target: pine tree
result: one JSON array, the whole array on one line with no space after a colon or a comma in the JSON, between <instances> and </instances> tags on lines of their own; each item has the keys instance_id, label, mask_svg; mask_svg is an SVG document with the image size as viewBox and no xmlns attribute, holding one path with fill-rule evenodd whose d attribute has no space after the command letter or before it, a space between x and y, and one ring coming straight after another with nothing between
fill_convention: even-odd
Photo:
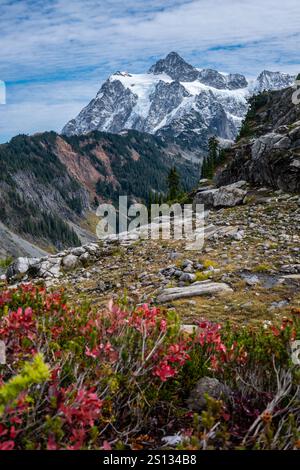
<instances>
[{"instance_id":1,"label":"pine tree","mask_svg":"<svg viewBox=\"0 0 300 470\"><path fill-rule=\"evenodd\" d=\"M209 158L211 163L211 167L214 169L216 165L218 160L219 148L219 144L217 139L215 138L217 137L211 137L209 140Z\"/></svg>"},{"instance_id":2,"label":"pine tree","mask_svg":"<svg viewBox=\"0 0 300 470\"><path fill-rule=\"evenodd\" d=\"M208 154L204 161L203 162L201 176L202 178L206 178L211 179L214 175L215 169L219 162L219 157L220 153L218 139L217 141L216 137L210 137L208 145L209 149Z\"/></svg>"},{"instance_id":3,"label":"pine tree","mask_svg":"<svg viewBox=\"0 0 300 470\"><path fill-rule=\"evenodd\" d=\"M170 169L167 179L168 191L168 199L172 201L173 200L180 194L180 177L175 166L174 167Z\"/></svg>"}]
</instances>

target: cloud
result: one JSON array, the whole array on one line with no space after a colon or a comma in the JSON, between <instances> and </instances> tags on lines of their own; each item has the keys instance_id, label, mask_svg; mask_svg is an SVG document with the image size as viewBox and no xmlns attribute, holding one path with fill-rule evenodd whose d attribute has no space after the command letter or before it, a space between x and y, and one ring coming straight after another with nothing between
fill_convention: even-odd
<instances>
[{"instance_id":1,"label":"cloud","mask_svg":"<svg viewBox=\"0 0 300 470\"><path fill-rule=\"evenodd\" d=\"M200 67L214 67L224 71L240 72L250 76L256 75L264 68L295 72L299 71L298 51L300 15L299 0L216 0L131 0L123 1L115 0L0 0L1 10L0 26L1 36L0 79L7 82L8 105L0 107L0 137L1 141L18 132L40 131L51 128L58 130L80 107L88 102L107 75L118 69L124 69L140 72L146 70L152 63L172 50L176 50L190 62Z\"/></svg>"},{"instance_id":2,"label":"cloud","mask_svg":"<svg viewBox=\"0 0 300 470\"><path fill-rule=\"evenodd\" d=\"M6 103L6 87L4 82L2 81L0 81L0 105L2 105Z\"/></svg>"}]
</instances>

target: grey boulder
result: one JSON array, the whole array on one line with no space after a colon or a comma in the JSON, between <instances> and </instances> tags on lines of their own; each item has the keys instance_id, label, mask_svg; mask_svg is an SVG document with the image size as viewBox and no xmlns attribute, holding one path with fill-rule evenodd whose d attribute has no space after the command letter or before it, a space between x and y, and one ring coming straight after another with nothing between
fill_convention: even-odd
<instances>
[{"instance_id":1,"label":"grey boulder","mask_svg":"<svg viewBox=\"0 0 300 470\"><path fill-rule=\"evenodd\" d=\"M7 279L12 280L16 280L23 277L28 271L32 266L39 262L39 258L35 258L19 257L9 266L6 273Z\"/></svg>"},{"instance_id":2,"label":"grey boulder","mask_svg":"<svg viewBox=\"0 0 300 470\"><path fill-rule=\"evenodd\" d=\"M66 256L65 256L62 261L63 268L66 270L70 270L74 269L78 266L79 262L79 260L77 256L70 254Z\"/></svg>"},{"instance_id":3,"label":"grey boulder","mask_svg":"<svg viewBox=\"0 0 300 470\"><path fill-rule=\"evenodd\" d=\"M245 198L247 194L247 189L246 191L247 183L244 181L237 181L239 182L218 188L210 189L202 191L200 190L195 196L193 203L194 208L196 204L203 204L206 209L226 207L232 207L243 204Z\"/></svg>"},{"instance_id":4,"label":"grey boulder","mask_svg":"<svg viewBox=\"0 0 300 470\"><path fill-rule=\"evenodd\" d=\"M232 290L227 284L208 281L203 281L201 282L196 282L188 286L171 288L167 288L163 290L157 298L157 302L162 303L182 298L188 298L197 296L208 295L220 294L225 293L232 292Z\"/></svg>"},{"instance_id":5,"label":"grey boulder","mask_svg":"<svg viewBox=\"0 0 300 470\"><path fill-rule=\"evenodd\" d=\"M224 399L222 400L227 401L230 396L230 391L228 387L220 382L218 379L209 377L202 377L197 383L195 387L191 392L189 397L187 400L187 404L189 409L196 412L202 411L206 406L206 400L205 395L208 395L213 398L217 400Z\"/></svg>"}]
</instances>

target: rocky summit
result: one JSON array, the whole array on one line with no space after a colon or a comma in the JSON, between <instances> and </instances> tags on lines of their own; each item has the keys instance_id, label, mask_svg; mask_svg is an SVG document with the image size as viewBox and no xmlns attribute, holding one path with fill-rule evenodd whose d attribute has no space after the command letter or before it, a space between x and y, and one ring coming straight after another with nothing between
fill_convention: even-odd
<instances>
[{"instance_id":1,"label":"rocky summit","mask_svg":"<svg viewBox=\"0 0 300 470\"><path fill-rule=\"evenodd\" d=\"M293 84L296 77L278 72L263 71L256 80L249 80L241 74L225 74L212 69L200 69L189 64L175 52L171 52L163 59L158 60L145 74L135 74L127 72L117 72L109 77L102 86L94 99L76 117L66 124L61 133L68 135L83 134L96 130L118 133L127 128L158 135L176 142L185 143L190 147L201 149L204 154L207 150L208 139L212 134L224 140L234 140L240 128L248 108L247 98L264 90L275 90L285 88Z\"/></svg>"}]
</instances>

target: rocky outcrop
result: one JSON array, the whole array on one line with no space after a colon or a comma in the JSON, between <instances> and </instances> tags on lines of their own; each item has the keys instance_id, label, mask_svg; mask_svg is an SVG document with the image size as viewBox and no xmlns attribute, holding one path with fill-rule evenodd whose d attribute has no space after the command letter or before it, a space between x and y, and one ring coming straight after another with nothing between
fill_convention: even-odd
<instances>
[{"instance_id":1,"label":"rocky outcrop","mask_svg":"<svg viewBox=\"0 0 300 470\"><path fill-rule=\"evenodd\" d=\"M18 257L10 266L9 266L6 273L6 277L9 279L13 279L15 280L22 279L27 273L31 267L36 265L40 260L37 258Z\"/></svg>"},{"instance_id":2,"label":"rocky outcrop","mask_svg":"<svg viewBox=\"0 0 300 470\"><path fill-rule=\"evenodd\" d=\"M177 299L188 298L206 295L210 295L228 293L233 291L227 284L223 283L219 283L208 281L202 281L200 282L195 282L189 286L169 288L165 289L159 294L157 298L157 302L162 303L172 301Z\"/></svg>"},{"instance_id":3,"label":"rocky outcrop","mask_svg":"<svg viewBox=\"0 0 300 470\"><path fill-rule=\"evenodd\" d=\"M102 256L110 254L111 250L107 245L101 245L97 243L91 243L74 249L66 250L55 255L46 256L41 258L31 258L21 257L16 259L7 269L6 276L9 282L27 281L33 279L51 280L61 278L65 272L74 270L79 267L84 267L96 261Z\"/></svg>"},{"instance_id":4,"label":"rocky outcrop","mask_svg":"<svg viewBox=\"0 0 300 470\"><path fill-rule=\"evenodd\" d=\"M198 191L195 196L193 201L193 205L196 206L196 204L204 204L205 209L217 208L226 207L233 207L242 204L247 194L247 189L246 191L247 184L244 180L230 185L220 187L220 188L207 189L203 188Z\"/></svg>"},{"instance_id":5,"label":"rocky outcrop","mask_svg":"<svg viewBox=\"0 0 300 470\"><path fill-rule=\"evenodd\" d=\"M294 89L290 88L285 90L270 93L259 99L247 117L244 127L249 134L236 143L227 153L227 165L216 175L216 182L219 187L243 179L255 185L265 185L288 192L300 192L300 105L295 105L292 100Z\"/></svg>"}]
</instances>

